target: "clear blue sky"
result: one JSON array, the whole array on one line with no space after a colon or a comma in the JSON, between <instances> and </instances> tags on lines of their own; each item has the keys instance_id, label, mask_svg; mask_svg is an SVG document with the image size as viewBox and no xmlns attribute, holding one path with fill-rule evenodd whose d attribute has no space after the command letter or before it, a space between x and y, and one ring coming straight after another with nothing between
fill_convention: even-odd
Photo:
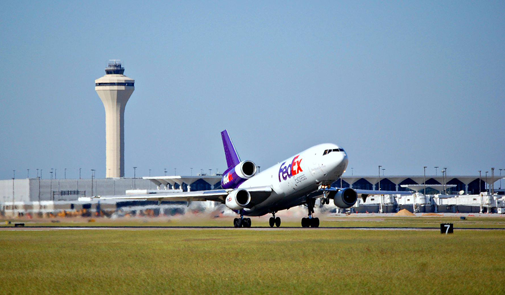
<instances>
[{"instance_id":1,"label":"clear blue sky","mask_svg":"<svg viewBox=\"0 0 505 295\"><path fill-rule=\"evenodd\" d=\"M165 167L170 173L187 174L226 168L219 132L228 130L243 160L250 159L265 168L317 143L333 142L345 148L351 161L347 173L375 176L378 164L384 166L386 175L422 174L424 165L432 175L435 166L448 167L448 174L478 174L477 170L490 171L490 167L505 168L505 1L166 1L6 1L0 11L0 179L11 178L15 168L17 178L25 178L28 170L33 178L37 169L42 169L47 179L51 168L56 168L60 179L66 167L68 179L77 177L79 167L88 178L92 169L97 169L97 177L105 177L105 111L94 89L94 80L103 76L108 59L121 59L127 76L136 79L135 90L127 106L125 118L126 176L133 176L133 166L137 166L137 176L162 175Z\"/></svg>"}]
</instances>

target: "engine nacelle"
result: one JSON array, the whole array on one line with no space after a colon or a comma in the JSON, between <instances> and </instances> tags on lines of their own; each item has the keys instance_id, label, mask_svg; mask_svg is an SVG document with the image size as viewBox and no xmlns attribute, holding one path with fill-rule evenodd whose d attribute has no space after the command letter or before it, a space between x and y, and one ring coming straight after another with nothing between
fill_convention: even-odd
<instances>
[{"instance_id":1,"label":"engine nacelle","mask_svg":"<svg viewBox=\"0 0 505 295\"><path fill-rule=\"evenodd\" d=\"M246 190L244 189L240 189L232 192L227 196L225 203L227 207L233 210L239 210L247 207L251 202L251 197L250 193Z\"/></svg>"},{"instance_id":2,"label":"engine nacelle","mask_svg":"<svg viewBox=\"0 0 505 295\"><path fill-rule=\"evenodd\" d=\"M334 198L334 205L340 208L349 208L353 206L357 201L358 197L358 195L355 190L354 190L350 188L340 189L335 195Z\"/></svg>"},{"instance_id":3,"label":"engine nacelle","mask_svg":"<svg viewBox=\"0 0 505 295\"><path fill-rule=\"evenodd\" d=\"M231 169L225 172L222 178L221 183L222 188L227 189L232 188L236 188L242 183L256 174L256 165L251 161L243 161Z\"/></svg>"}]
</instances>

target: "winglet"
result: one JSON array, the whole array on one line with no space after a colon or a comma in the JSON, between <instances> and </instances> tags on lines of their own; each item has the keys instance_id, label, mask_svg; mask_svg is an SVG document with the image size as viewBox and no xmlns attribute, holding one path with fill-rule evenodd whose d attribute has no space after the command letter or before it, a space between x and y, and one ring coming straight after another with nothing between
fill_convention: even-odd
<instances>
[{"instance_id":1,"label":"winglet","mask_svg":"<svg viewBox=\"0 0 505 295\"><path fill-rule=\"evenodd\" d=\"M235 167L236 165L240 163L240 158L234 147L234 146L228 134L227 130L225 130L221 132L224 150L228 167L229 168Z\"/></svg>"}]
</instances>

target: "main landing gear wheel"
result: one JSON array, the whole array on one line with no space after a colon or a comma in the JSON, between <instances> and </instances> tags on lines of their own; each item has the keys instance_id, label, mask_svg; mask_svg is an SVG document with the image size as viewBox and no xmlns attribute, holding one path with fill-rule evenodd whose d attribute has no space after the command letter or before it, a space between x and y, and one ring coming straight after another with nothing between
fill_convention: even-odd
<instances>
[{"instance_id":1,"label":"main landing gear wheel","mask_svg":"<svg viewBox=\"0 0 505 295\"><path fill-rule=\"evenodd\" d=\"M281 223L281 221L280 217L275 217L275 212L272 212L273 216L269 219L269 223L270 227L274 227L274 224L276 227L280 227Z\"/></svg>"},{"instance_id":2,"label":"main landing gear wheel","mask_svg":"<svg viewBox=\"0 0 505 295\"><path fill-rule=\"evenodd\" d=\"M243 227L246 228L250 228L252 223L252 222L250 218L235 218L234 221L234 227L237 228Z\"/></svg>"},{"instance_id":3,"label":"main landing gear wheel","mask_svg":"<svg viewBox=\"0 0 505 295\"><path fill-rule=\"evenodd\" d=\"M302 218L302 219L301 223L302 227L319 227L320 222L319 219L320 218Z\"/></svg>"},{"instance_id":4,"label":"main landing gear wheel","mask_svg":"<svg viewBox=\"0 0 505 295\"><path fill-rule=\"evenodd\" d=\"M319 223L319 218L315 218L311 216L314 212L315 199L307 199L308 216L310 217L306 218L302 218L302 219L301 223L302 227L319 227L320 221Z\"/></svg>"},{"instance_id":5,"label":"main landing gear wheel","mask_svg":"<svg viewBox=\"0 0 505 295\"><path fill-rule=\"evenodd\" d=\"M280 227L281 223L281 221L280 217L276 217L275 220L275 225L276 227Z\"/></svg>"},{"instance_id":6,"label":"main landing gear wheel","mask_svg":"<svg viewBox=\"0 0 505 295\"><path fill-rule=\"evenodd\" d=\"M242 226L242 220L239 218L235 218L233 223L235 228L243 227Z\"/></svg>"},{"instance_id":7,"label":"main landing gear wheel","mask_svg":"<svg viewBox=\"0 0 505 295\"><path fill-rule=\"evenodd\" d=\"M270 217L269 222L270 227L273 227L275 224L275 218L274 217Z\"/></svg>"}]
</instances>

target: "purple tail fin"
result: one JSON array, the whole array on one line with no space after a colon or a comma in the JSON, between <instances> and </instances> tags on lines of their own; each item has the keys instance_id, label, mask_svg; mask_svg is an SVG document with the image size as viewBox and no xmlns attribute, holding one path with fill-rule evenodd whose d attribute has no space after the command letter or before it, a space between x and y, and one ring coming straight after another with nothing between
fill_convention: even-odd
<instances>
[{"instance_id":1,"label":"purple tail fin","mask_svg":"<svg viewBox=\"0 0 505 295\"><path fill-rule=\"evenodd\" d=\"M228 168L230 168L234 167L238 164L240 163L240 158L234 147L232 142L228 134L227 130L225 130L221 132L224 149Z\"/></svg>"}]
</instances>

